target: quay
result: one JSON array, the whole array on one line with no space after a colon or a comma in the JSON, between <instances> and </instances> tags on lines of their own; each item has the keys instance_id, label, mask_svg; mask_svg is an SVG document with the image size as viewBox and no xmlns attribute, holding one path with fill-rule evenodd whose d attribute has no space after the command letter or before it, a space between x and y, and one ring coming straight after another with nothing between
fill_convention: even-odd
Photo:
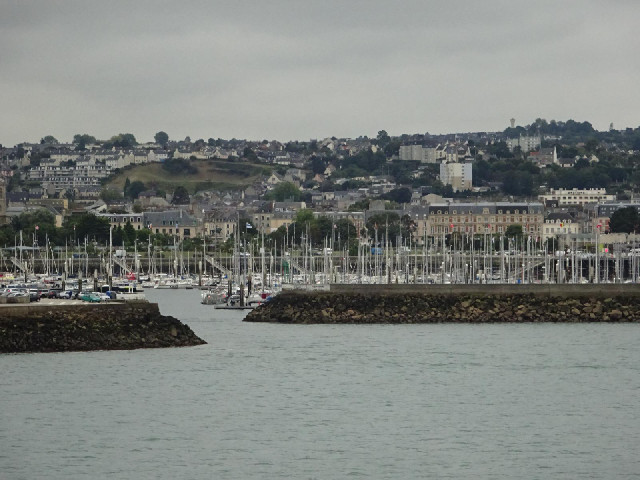
<instances>
[{"instance_id":1,"label":"quay","mask_svg":"<svg viewBox=\"0 0 640 480\"><path fill-rule=\"evenodd\" d=\"M195 335L191 329L174 317L161 315L157 304L146 302L121 302L89 304L72 300L42 300L41 302L0 305L0 353L54 352L128 349L191 346L207 343Z\"/></svg>"},{"instance_id":2,"label":"quay","mask_svg":"<svg viewBox=\"0 0 640 480\"><path fill-rule=\"evenodd\" d=\"M296 323L304 324L333 323L337 324L384 323L410 324L415 323L506 323L541 322L640 322L640 286L634 284L580 285L567 284L559 285L540 284L526 285L497 284L493 285L331 285L328 291L307 292L300 290L283 291L266 304L260 306L248 314L244 321L253 322Z\"/></svg>"}]
</instances>

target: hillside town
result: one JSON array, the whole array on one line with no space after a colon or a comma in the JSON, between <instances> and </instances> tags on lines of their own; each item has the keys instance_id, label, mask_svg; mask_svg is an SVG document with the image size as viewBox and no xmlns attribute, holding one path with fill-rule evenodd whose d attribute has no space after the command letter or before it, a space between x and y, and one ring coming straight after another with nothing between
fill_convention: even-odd
<instances>
[{"instance_id":1,"label":"hillside town","mask_svg":"<svg viewBox=\"0 0 640 480\"><path fill-rule=\"evenodd\" d=\"M631 207L640 212L636 176L640 162L640 128L596 133L588 123L538 121L525 127L516 127L513 119L505 131L442 135L419 134L391 137L382 129L375 138L329 138L294 142L205 139L176 141L160 131L150 143L137 143L133 134L121 134L101 143L89 134L76 135L72 143L63 143L48 135L38 142L0 148L0 217L5 225L4 248L13 246L15 231L7 230L22 216L44 210L60 229L85 213L107 220L111 227L159 235L167 245L186 239L199 239L208 245L223 244L233 238L240 224L253 235L275 235L288 232L302 213L325 219L328 227L313 240L318 245L333 235L338 225L347 224L357 238L372 237L378 229L391 232L389 225L397 222L402 241L418 246L427 243L429 237L458 233L465 235L525 235L542 244L552 240L567 244L599 234L618 234L617 242L636 231L611 228L611 219L618 210ZM201 179L200 188L188 189L154 182L131 181L127 176L124 188L118 190L109 180L156 163L177 176L194 174L199 166L216 163L218 171L236 174L248 181L231 188L216 183L215 173Z\"/></svg>"}]
</instances>

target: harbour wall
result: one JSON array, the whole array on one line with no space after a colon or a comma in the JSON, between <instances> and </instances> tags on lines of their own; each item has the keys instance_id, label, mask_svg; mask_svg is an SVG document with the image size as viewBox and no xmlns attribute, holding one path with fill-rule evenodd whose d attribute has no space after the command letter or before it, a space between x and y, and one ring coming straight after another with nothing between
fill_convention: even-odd
<instances>
[{"instance_id":1,"label":"harbour wall","mask_svg":"<svg viewBox=\"0 0 640 480\"><path fill-rule=\"evenodd\" d=\"M281 293L265 304L250 312L244 321L313 324L322 323L393 323L402 324L425 323L508 323L531 322L640 322L640 288L636 285L625 284L621 285L343 285L332 285L329 291L319 292L307 292L296 290Z\"/></svg>"},{"instance_id":2,"label":"harbour wall","mask_svg":"<svg viewBox=\"0 0 640 480\"><path fill-rule=\"evenodd\" d=\"M194 334L189 327L173 317L161 315L157 304L145 302L130 302L126 303L69 305L42 305L32 304L0 305L0 353L50 352L129 349L187 346L193 346L206 343Z\"/></svg>"}]
</instances>

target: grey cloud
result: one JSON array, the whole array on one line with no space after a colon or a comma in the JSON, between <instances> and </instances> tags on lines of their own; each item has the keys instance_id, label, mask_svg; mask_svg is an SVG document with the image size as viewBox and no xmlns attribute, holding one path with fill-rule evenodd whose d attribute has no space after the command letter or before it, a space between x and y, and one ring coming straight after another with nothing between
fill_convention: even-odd
<instances>
[{"instance_id":1,"label":"grey cloud","mask_svg":"<svg viewBox=\"0 0 640 480\"><path fill-rule=\"evenodd\" d=\"M589 120L604 129L610 120L621 126L638 124L639 101L631 90L640 78L636 53L639 46L635 31L640 15L633 1L599 2L595 0L558 2L454 1L293 1L187 2L118 0L107 2L17 2L3 6L0 18L0 77L5 115L0 120L0 142L13 143L50 134L67 139L80 130L104 137L127 129L147 141L160 128L174 135L301 139L326 135L373 135L382 127L391 133L502 129L512 115L525 124L538 117Z\"/></svg>"}]
</instances>

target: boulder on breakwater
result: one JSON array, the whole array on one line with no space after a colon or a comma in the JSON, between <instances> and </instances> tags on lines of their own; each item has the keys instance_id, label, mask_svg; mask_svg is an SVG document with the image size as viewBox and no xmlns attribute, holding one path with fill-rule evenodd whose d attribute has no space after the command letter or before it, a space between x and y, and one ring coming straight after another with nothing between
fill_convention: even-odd
<instances>
[{"instance_id":1,"label":"boulder on breakwater","mask_svg":"<svg viewBox=\"0 0 640 480\"><path fill-rule=\"evenodd\" d=\"M157 304L142 302L129 302L125 303L74 305L20 305L0 307L0 353L43 352L110 350L189 346L205 344L189 327L173 317L161 315Z\"/></svg>"},{"instance_id":2,"label":"boulder on breakwater","mask_svg":"<svg viewBox=\"0 0 640 480\"><path fill-rule=\"evenodd\" d=\"M571 322L640 322L640 297L635 286L627 292L617 289L591 289L580 291L556 289L551 292L533 288L497 289L487 285L486 288L460 289L457 293L455 288L429 290L428 288L401 288L395 289L391 286L369 286L365 289L351 288L327 292L313 292L293 291L281 293L271 301L251 311L244 321L307 324L329 323L334 324L344 323L355 324L379 323L398 324L429 323Z\"/></svg>"}]
</instances>

